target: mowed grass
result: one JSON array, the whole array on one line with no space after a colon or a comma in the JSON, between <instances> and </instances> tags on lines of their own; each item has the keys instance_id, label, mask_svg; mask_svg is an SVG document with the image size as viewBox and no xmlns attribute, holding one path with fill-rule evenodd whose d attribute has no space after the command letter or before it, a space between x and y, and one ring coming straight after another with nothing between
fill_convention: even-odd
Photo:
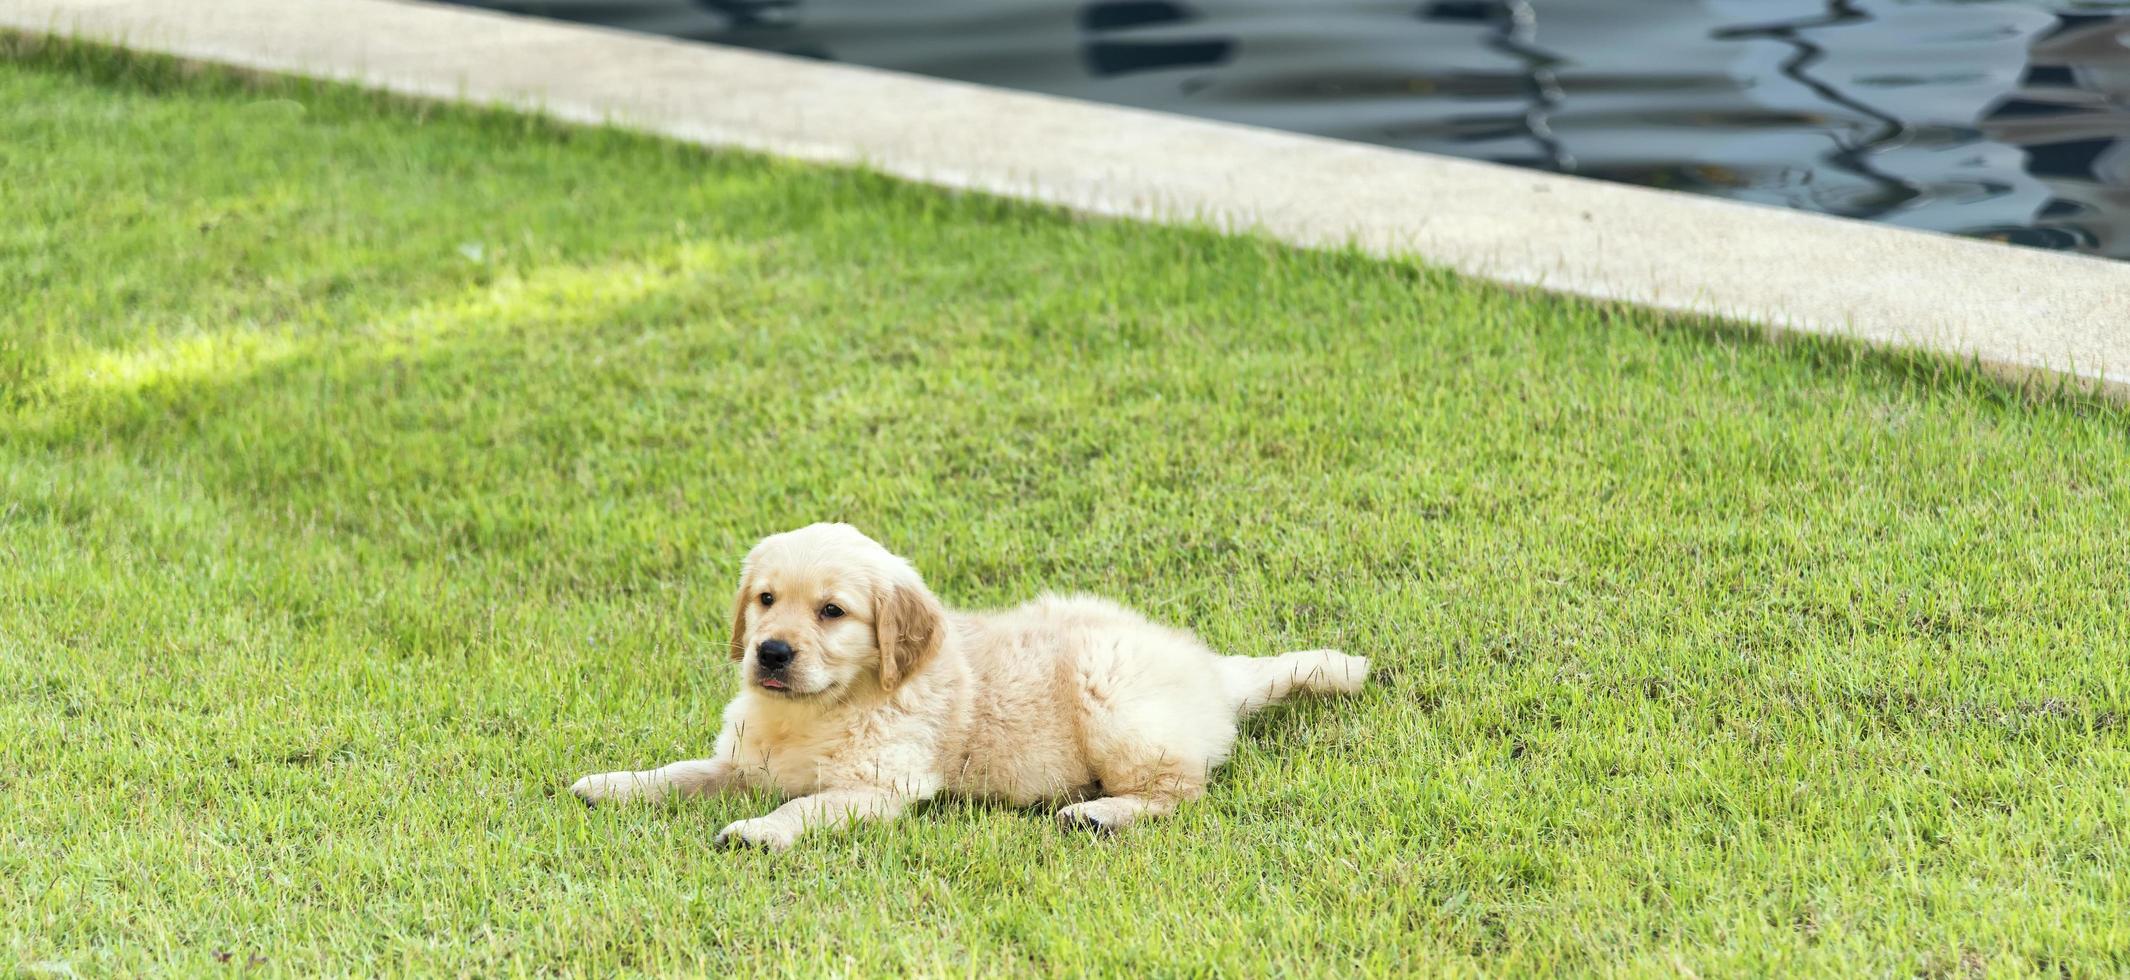
<instances>
[{"instance_id":1,"label":"mowed grass","mask_svg":"<svg viewBox=\"0 0 2130 980\"><path fill-rule=\"evenodd\" d=\"M635 137L15 39L0 78L0 971L118 973L1137 973L2117 974L2130 969L2130 608L2130 418L2102 402L2006 388L1957 366L1472 283L1410 265L1111 221ZM1206 800L1112 841L1061 832L1045 812L939 801L894 824L815 835L786 856L713 851L715 830L773 805L759 796L591 812L563 790L579 774L701 754L731 689L723 625L738 558L758 535L821 519L851 520L912 558L951 604L1000 606L1050 588L1109 594L1241 654L1331 645L1376 658L1374 686L1359 699L1292 704L1255 719Z\"/></svg>"}]
</instances>

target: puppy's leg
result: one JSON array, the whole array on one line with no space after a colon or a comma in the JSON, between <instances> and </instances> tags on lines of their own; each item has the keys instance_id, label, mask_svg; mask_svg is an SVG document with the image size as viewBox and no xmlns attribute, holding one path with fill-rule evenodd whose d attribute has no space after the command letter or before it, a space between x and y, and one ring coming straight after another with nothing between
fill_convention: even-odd
<instances>
[{"instance_id":1,"label":"puppy's leg","mask_svg":"<svg viewBox=\"0 0 2130 980\"><path fill-rule=\"evenodd\" d=\"M1236 732L1230 707L1216 690L1162 684L1127 671L1118 676L1083 673L1079 707L1082 713L1080 726L1088 761L1107 796L1066 806L1056 816L1066 827L1114 833L1139 820L1167 815L1181 803L1203 795L1211 770L1229 754ZM1132 692L1135 683L1154 694Z\"/></svg>"},{"instance_id":2,"label":"puppy's leg","mask_svg":"<svg viewBox=\"0 0 2130 980\"><path fill-rule=\"evenodd\" d=\"M1174 811L1178 802L1176 797L1109 796L1074 804L1058 810L1056 816L1064 827L1102 834L1118 832L1142 817L1164 816Z\"/></svg>"},{"instance_id":3,"label":"puppy's leg","mask_svg":"<svg viewBox=\"0 0 2130 980\"><path fill-rule=\"evenodd\" d=\"M1065 827L1101 833L1120 831L1140 819L1164 816L1174 811L1179 803L1202 796L1205 788L1205 765L1199 762L1194 773L1189 766L1180 765L1145 774L1139 782L1113 783L1122 777L1104 773L1103 788L1116 794L1069 805L1057 811L1057 818Z\"/></svg>"},{"instance_id":4,"label":"puppy's leg","mask_svg":"<svg viewBox=\"0 0 2130 980\"><path fill-rule=\"evenodd\" d=\"M855 788L826 791L792 800L766 816L734 822L720 831L715 840L718 845L762 847L774 851L781 851L791 846L803 832L811 828L864 820L889 820L899 815L918 796L870 788Z\"/></svg>"},{"instance_id":5,"label":"puppy's leg","mask_svg":"<svg viewBox=\"0 0 2130 980\"><path fill-rule=\"evenodd\" d=\"M653 770L613 772L586 776L572 785L571 791L588 804L612 802L655 801L674 796L688 797L719 791L735 784L738 778L737 768L727 758L676 762Z\"/></svg>"}]
</instances>

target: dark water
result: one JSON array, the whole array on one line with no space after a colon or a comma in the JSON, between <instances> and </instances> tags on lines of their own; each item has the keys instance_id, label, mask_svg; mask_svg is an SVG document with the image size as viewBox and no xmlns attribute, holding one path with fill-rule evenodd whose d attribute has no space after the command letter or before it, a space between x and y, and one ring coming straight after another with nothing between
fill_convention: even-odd
<instances>
[{"instance_id":1,"label":"dark water","mask_svg":"<svg viewBox=\"0 0 2130 980\"><path fill-rule=\"evenodd\" d=\"M1365 0L917 0L479 0L483 6L1462 156L2036 246L2130 259L2130 1L1789 3L1785 0L1454 0L1394 3Z\"/></svg>"}]
</instances>

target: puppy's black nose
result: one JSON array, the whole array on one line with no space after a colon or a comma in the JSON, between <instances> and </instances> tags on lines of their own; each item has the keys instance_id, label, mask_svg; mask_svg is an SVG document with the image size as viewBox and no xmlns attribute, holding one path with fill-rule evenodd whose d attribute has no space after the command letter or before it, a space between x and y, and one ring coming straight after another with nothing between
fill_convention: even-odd
<instances>
[{"instance_id":1,"label":"puppy's black nose","mask_svg":"<svg viewBox=\"0 0 2130 980\"><path fill-rule=\"evenodd\" d=\"M782 670L790 664L794 657L794 651L787 642L775 639L761 641L756 650L758 663L762 669L771 671Z\"/></svg>"}]
</instances>

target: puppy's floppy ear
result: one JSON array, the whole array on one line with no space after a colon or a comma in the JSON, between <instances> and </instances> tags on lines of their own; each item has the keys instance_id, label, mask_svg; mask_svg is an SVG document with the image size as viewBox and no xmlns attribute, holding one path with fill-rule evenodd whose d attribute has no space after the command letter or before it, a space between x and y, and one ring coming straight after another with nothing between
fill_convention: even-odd
<instances>
[{"instance_id":1,"label":"puppy's floppy ear","mask_svg":"<svg viewBox=\"0 0 2130 980\"><path fill-rule=\"evenodd\" d=\"M890 691L909 677L940 649L945 634L944 610L936 597L919 583L896 583L877 591L875 598L877 612L875 628L881 659L881 685Z\"/></svg>"},{"instance_id":2,"label":"puppy's floppy ear","mask_svg":"<svg viewBox=\"0 0 2130 980\"><path fill-rule=\"evenodd\" d=\"M734 607L729 645L730 661L737 662L743 660L746 652L744 637L746 626L745 618L750 597L743 584L736 596Z\"/></svg>"}]
</instances>

